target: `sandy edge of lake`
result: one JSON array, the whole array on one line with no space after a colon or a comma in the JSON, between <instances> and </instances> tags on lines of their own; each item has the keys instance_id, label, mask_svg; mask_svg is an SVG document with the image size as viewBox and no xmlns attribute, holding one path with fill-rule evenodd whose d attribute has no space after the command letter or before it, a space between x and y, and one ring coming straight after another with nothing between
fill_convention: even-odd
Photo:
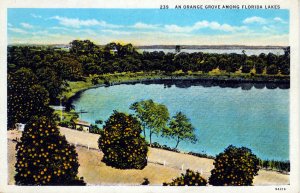
<instances>
[{"instance_id":1,"label":"sandy edge of lake","mask_svg":"<svg viewBox=\"0 0 300 193\"><path fill-rule=\"evenodd\" d=\"M148 158L149 164L142 170L122 170L113 168L105 165L101 160L103 156L102 152L98 150L98 146L97 141L100 135L82 132L62 127L60 127L61 134L66 136L68 143L77 144L76 148L80 165L78 176L83 176L88 185L138 185L142 183L144 178L148 178L150 182L150 185L162 185L163 182L169 182L178 176L187 169L190 169L201 172L204 178L208 179L210 175L210 172L213 168L213 159L202 158L182 153L178 153L155 148L149 148ZM273 171L260 170L257 176L255 176L253 184L256 185L285 185L289 184L289 175L284 174ZM14 165L16 160L15 157L15 145L16 143L11 140L21 136L21 132L14 130L10 130L8 133L8 176L9 184L14 184L14 178L15 170Z\"/></svg>"}]
</instances>

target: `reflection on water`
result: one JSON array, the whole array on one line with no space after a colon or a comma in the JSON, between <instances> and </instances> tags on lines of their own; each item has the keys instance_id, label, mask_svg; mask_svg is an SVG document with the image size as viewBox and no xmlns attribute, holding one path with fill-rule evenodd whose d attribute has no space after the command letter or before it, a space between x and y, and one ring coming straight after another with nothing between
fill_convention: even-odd
<instances>
[{"instance_id":1,"label":"reflection on water","mask_svg":"<svg viewBox=\"0 0 300 193\"><path fill-rule=\"evenodd\" d=\"M253 87L257 89L261 89L265 88L270 89L274 89L278 88L283 89L287 89L291 88L289 82L285 81L269 82L265 82L257 81L257 82L249 80L250 81L230 80L208 79L155 79L151 80L148 80L134 81L122 83L115 83L111 85L106 85L106 88L107 87L120 84L125 84L132 85L139 84L141 83L146 85L155 84L160 84L164 85L165 88L170 88L173 84L175 87L182 88L188 88L192 86L212 87L216 86L222 88L240 88L243 90L249 90Z\"/></svg>"}]
</instances>

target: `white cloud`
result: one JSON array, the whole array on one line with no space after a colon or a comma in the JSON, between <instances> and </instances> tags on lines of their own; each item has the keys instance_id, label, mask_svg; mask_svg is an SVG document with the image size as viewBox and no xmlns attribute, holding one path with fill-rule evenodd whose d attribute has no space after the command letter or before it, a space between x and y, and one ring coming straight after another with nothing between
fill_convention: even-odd
<instances>
[{"instance_id":1,"label":"white cloud","mask_svg":"<svg viewBox=\"0 0 300 193\"><path fill-rule=\"evenodd\" d=\"M266 19L261 17L253 16L254 17L245 18L247 19L243 20L243 23L246 24L256 23L263 24L264 24L268 21Z\"/></svg>"},{"instance_id":2,"label":"white cloud","mask_svg":"<svg viewBox=\"0 0 300 193\"><path fill-rule=\"evenodd\" d=\"M64 26L76 28L80 28L82 26L98 26L112 28L116 28L121 26L117 25L109 24L104 21L102 21L94 19L81 20L77 18L71 18L56 16L49 18L58 20L60 24Z\"/></svg>"},{"instance_id":3,"label":"white cloud","mask_svg":"<svg viewBox=\"0 0 300 193\"><path fill-rule=\"evenodd\" d=\"M159 25L145 24L147 23L137 22L139 23L135 23L132 27L138 29L157 29Z\"/></svg>"},{"instance_id":4,"label":"white cloud","mask_svg":"<svg viewBox=\"0 0 300 193\"><path fill-rule=\"evenodd\" d=\"M76 33L84 33L85 34L94 36L97 35L96 32L90 29L83 29L81 30L75 30Z\"/></svg>"},{"instance_id":5,"label":"white cloud","mask_svg":"<svg viewBox=\"0 0 300 193\"><path fill-rule=\"evenodd\" d=\"M72 30L72 29L64 27L54 26L55 27L51 27L50 29L57 30L69 31Z\"/></svg>"},{"instance_id":6,"label":"white cloud","mask_svg":"<svg viewBox=\"0 0 300 193\"><path fill-rule=\"evenodd\" d=\"M27 31L23 30L24 29L10 27L9 26L8 30L13 32L23 34L27 34Z\"/></svg>"},{"instance_id":7,"label":"white cloud","mask_svg":"<svg viewBox=\"0 0 300 193\"><path fill-rule=\"evenodd\" d=\"M29 29L33 28L33 26L27 23L20 23L20 25L24 28Z\"/></svg>"},{"instance_id":8,"label":"white cloud","mask_svg":"<svg viewBox=\"0 0 300 193\"><path fill-rule=\"evenodd\" d=\"M32 33L32 35L48 35L49 32L47 30L43 30L41 31L37 31Z\"/></svg>"},{"instance_id":9,"label":"white cloud","mask_svg":"<svg viewBox=\"0 0 300 193\"><path fill-rule=\"evenodd\" d=\"M121 32L115 31L117 33L110 33L114 30L109 30L108 33L99 33L95 36L91 36L83 33L74 35L70 34L66 35L58 33L50 33L44 36L41 35L21 37L13 36L8 36L9 44L19 43L54 44L58 43L65 44L75 39L89 39L98 44L105 44L111 42L122 42L131 43L134 45L151 45L155 44L168 45L172 45L176 44L181 45L195 45L199 44L204 45L277 45L284 46L289 45L289 34L283 34L279 35L267 33L258 33L254 34L249 32L241 32L232 34L214 35L209 34L207 35L202 34L200 35L194 35L183 33L171 34L167 32L161 32L157 31L153 32L138 32L132 33L124 32L129 35L124 35L122 31Z\"/></svg>"},{"instance_id":10,"label":"white cloud","mask_svg":"<svg viewBox=\"0 0 300 193\"><path fill-rule=\"evenodd\" d=\"M10 27L14 26L10 23L6 24Z\"/></svg>"},{"instance_id":11,"label":"white cloud","mask_svg":"<svg viewBox=\"0 0 300 193\"><path fill-rule=\"evenodd\" d=\"M128 35L133 34L133 33L125 31L110 30L100 30L103 32L115 35Z\"/></svg>"},{"instance_id":12,"label":"white cloud","mask_svg":"<svg viewBox=\"0 0 300 193\"><path fill-rule=\"evenodd\" d=\"M271 27L267 26L263 26L262 28L264 31L273 32L274 32L274 29Z\"/></svg>"},{"instance_id":13,"label":"white cloud","mask_svg":"<svg viewBox=\"0 0 300 193\"><path fill-rule=\"evenodd\" d=\"M29 14L34 18L42 18L42 16L34 14Z\"/></svg>"},{"instance_id":14,"label":"white cloud","mask_svg":"<svg viewBox=\"0 0 300 193\"><path fill-rule=\"evenodd\" d=\"M273 20L277 22L283 23L287 23L287 22L283 20L283 19L279 17L275 17Z\"/></svg>"},{"instance_id":15,"label":"white cloud","mask_svg":"<svg viewBox=\"0 0 300 193\"><path fill-rule=\"evenodd\" d=\"M246 26L232 26L228 24L221 24L217 22L209 22L205 20L202 21L197 22L192 26L184 26L184 27L176 25L165 25L165 29L170 32L175 32L179 33L186 32L184 33L195 31L200 29L207 28L214 30L224 31L227 32L232 32L248 30Z\"/></svg>"}]
</instances>

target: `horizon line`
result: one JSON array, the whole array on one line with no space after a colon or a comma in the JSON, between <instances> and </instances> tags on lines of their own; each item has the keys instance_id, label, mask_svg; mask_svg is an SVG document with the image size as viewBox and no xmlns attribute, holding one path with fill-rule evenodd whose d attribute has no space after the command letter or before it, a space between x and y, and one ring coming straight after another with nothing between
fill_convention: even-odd
<instances>
[{"instance_id":1,"label":"horizon line","mask_svg":"<svg viewBox=\"0 0 300 193\"><path fill-rule=\"evenodd\" d=\"M132 44L135 47L156 47L161 46L165 47L172 46L184 46L193 47L191 46L200 47L216 47L218 46L223 47L245 47L279 47L277 48L286 47L290 47L290 45L256 45L238 44L151 44L137 45L130 43L123 43L124 45L128 44ZM11 44L7 44L7 46L20 45L29 45L46 46L67 45L71 44L69 43L55 43L51 44L35 43L9 43ZM96 44L94 45L100 46L104 46L108 44L110 44L108 43L106 44ZM116 40L116 42L112 41L111 43L118 43Z\"/></svg>"}]
</instances>

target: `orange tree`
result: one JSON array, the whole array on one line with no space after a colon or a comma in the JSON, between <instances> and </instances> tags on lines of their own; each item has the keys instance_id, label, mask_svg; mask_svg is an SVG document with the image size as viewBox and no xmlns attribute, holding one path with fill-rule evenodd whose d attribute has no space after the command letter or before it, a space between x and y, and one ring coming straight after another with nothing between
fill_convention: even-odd
<instances>
[{"instance_id":1,"label":"orange tree","mask_svg":"<svg viewBox=\"0 0 300 193\"><path fill-rule=\"evenodd\" d=\"M68 144L64 136L61 136L60 133L53 120L52 120L44 116L42 117L33 117L26 125L20 141L16 146L16 162L15 166L16 170L15 180L17 185L85 185L84 180L77 178L78 169L79 165L78 160L78 156L73 145Z\"/></svg>"},{"instance_id":2,"label":"orange tree","mask_svg":"<svg viewBox=\"0 0 300 193\"><path fill-rule=\"evenodd\" d=\"M173 179L173 181L169 183L163 183L163 186L206 186L207 182L203 177L201 177L199 172L195 172L191 170L187 169L185 174L181 174L181 176L176 178L177 179Z\"/></svg>"},{"instance_id":3,"label":"orange tree","mask_svg":"<svg viewBox=\"0 0 300 193\"><path fill-rule=\"evenodd\" d=\"M211 171L211 175L209 179L209 184L216 186L247 186L252 185L254 176L256 176L259 169L259 159L252 153L250 149L244 147L238 148L234 146L230 145L225 150L225 151L217 155L214 162L214 166L215 168Z\"/></svg>"},{"instance_id":4,"label":"orange tree","mask_svg":"<svg viewBox=\"0 0 300 193\"><path fill-rule=\"evenodd\" d=\"M49 102L49 94L47 90L42 86L38 84L37 78L33 72L29 69L25 68L22 68L15 72L16 73L9 74L7 79L8 85L8 90L7 88L8 95L7 99L8 103L7 111L8 117L8 128L14 127L14 124L20 122L25 123L29 120L31 116L38 115L44 115L51 116L53 110L48 106Z\"/></svg>"},{"instance_id":5,"label":"orange tree","mask_svg":"<svg viewBox=\"0 0 300 193\"><path fill-rule=\"evenodd\" d=\"M114 112L105 123L103 130L99 138L98 143L99 149L103 150L104 156L102 161L108 165L114 167L121 169L143 169L147 164L147 160L146 158L148 150L146 142L144 138L142 138L140 134L142 130L141 125L136 118L135 119L132 115L128 115L115 111Z\"/></svg>"}]
</instances>

